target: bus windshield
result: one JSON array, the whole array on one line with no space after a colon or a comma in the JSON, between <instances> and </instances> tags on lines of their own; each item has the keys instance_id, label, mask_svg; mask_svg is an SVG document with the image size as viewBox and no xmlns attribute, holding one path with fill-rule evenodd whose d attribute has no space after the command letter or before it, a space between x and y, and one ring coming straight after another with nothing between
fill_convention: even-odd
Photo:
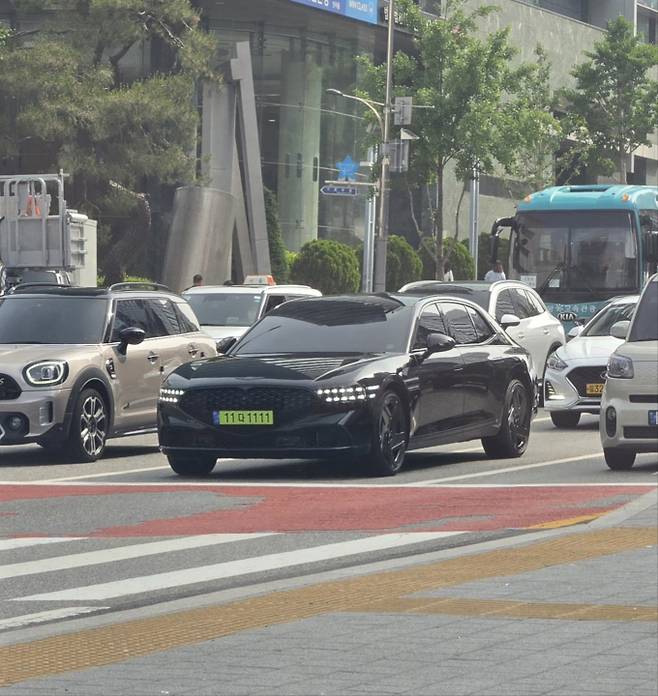
<instances>
[{"instance_id":1,"label":"bus windshield","mask_svg":"<svg viewBox=\"0 0 658 696\"><path fill-rule=\"evenodd\" d=\"M600 293L609 292L625 292L637 289L637 250L631 213L623 211L581 211L523 212L518 214L519 228L512 238L509 263L509 277L521 280L536 288L543 295L549 294L554 300L570 292Z\"/></svg>"}]
</instances>

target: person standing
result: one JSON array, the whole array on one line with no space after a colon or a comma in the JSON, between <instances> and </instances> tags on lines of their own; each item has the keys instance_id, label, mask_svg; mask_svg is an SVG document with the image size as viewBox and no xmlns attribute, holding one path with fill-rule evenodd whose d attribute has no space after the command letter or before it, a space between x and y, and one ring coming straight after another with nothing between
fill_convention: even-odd
<instances>
[{"instance_id":1,"label":"person standing","mask_svg":"<svg viewBox=\"0 0 658 696\"><path fill-rule=\"evenodd\" d=\"M496 260L492 268L485 274L484 279L487 282L493 282L497 281L506 280L506 277L501 260Z\"/></svg>"},{"instance_id":2,"label":"person standing","mask_svg":"<svg viewBox=\"0 0 658 696\"><path fill-rule=\"evenodd\" d=\"M201 274L195 274L193 277L193 287L202 286L203 284L203 278Z\"/></svg>"}]
</instances>

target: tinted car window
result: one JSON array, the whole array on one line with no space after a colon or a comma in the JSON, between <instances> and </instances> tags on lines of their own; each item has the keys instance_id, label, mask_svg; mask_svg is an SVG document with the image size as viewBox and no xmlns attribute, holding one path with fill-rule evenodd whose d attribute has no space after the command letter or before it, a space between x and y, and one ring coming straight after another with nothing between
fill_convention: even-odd
<instances>
[{"instance_id":1,"label":"tinted car window","mask_svg":"<svg viewBox=\"0 0 658 696\"><path fill-rule=\"evenodd\" d=\"M172 302L167 299L148 299L147 305L152 315L151 320L153 328L153 335L157 336L176 335L180 333L180 329L176 313Z\"/></svg>"},{"instance_id":2,"label":"tinted car window","mask_svg":"<svg viewBox=\"0 0 658 696\"><path fill-rule=\"evenodd\" d=\"M595 316L581 334L581 336L609 336L612 325L618 321L631 320L635 310L636 304L616 304L604 308L599 314Z\"/></svg>"},{"instance_id":3,"label":"tinted car window","mask_svg":"<svg viewBox=\"0 0 658 696\"><path fill-rule=\"evenodd\" d=\"M278 306L286 301L286 297L282 295L272 295L268 297L265 308L264 313L268 313L274 309Z\"/></svg>"},{"instance_id":4,"label":"tinted car window","mask_svg":"<svg viewBox=\"0 0 658 696\"><path fill-rule=\"evenodd\" d=\"M126 328L139 328L145 331L147 338L153 336L153 331L147 310L146 301L141 299L127 299L117 301L117 307L113 327L111 341L120 341L119 335L121 331Z\"/></svg>"},{"instance_id":5,"label":"tinted car window","mask_svg":"<svg viewBox=\"0 0 658 696\"><path fill-rule=\"evenodd\" d=\"M263 318L242 337L231 354L319 353L324 354L406 352L413 319L413 307L404 305L396 300L380 298L369 300L337 298L302 299L281 305Z\"/></svg>"},{"instance_id":6,"label":"tinted car window","mask_svg":"<svg viewBox=\"0 0 658 696\"><path fill-rule=\"evenodd\" d=\"M530 290L524 290L526 294L535 308L536 311L535 314L541 314L546 311L547 311L540 298L538 295Z\"/></svg>"},{"instance_id":7,"label":"tinted car window","mask_svg":"<svg viewBox=\"0 0 658 696\"><path fill-rule=\"evenodd\" d=\"M55 344L92 344L101 342L106 321L108 308L107 299L80 297L17 297L0 297L0 344L17 344L32 343Z\"/></svg>"},{"instance_id":8,"label":"tinted car window","mask_svg":"<svg viewBox=\"0 0 658 696\"><path fill-rule=\"evenodd\" d=\"M413 347L414 350L421 350L427 348L427 337L432 333L448 334L443 317L436 305L432 304L425 308L422 312L419 319L416 331L416 335Z\"/></svg>"},{"instance_id":9,"label":"tinted car window","mask_svg":"<svg viewBox=\"0 0 658 696\"><path fill-rule=\"evenodd\" d=\"M628 340L632 342L639 341L658 340L658 282L650 282L645 290L637 307L635 319Z\"/></svg>"},{"instance_id":10,"label":"tinted car window","mask_svg":"<svg viewBox=\"0 0 658 696\"><path fill-rule=\"evenodd\" d=\"M251 326L257 319L263 293L259 291L252 293L194 293L186 294L185 298L189 303L202 326Z\"/></svg>"},{"instance_id":11,"label":"tinted car window","mask_svg":"<svg viewBox=\"0 0 658 696\"><path fill-rule=\"evenodd\" d=\"M519 289L515 289L510 291L513 297L515 308L516 309L515 314L521 319L528 318L537 314L534 304L531 302L525 291Z\"/></svg>"},{"instance_id":12,"label":"tinted car window","mask_svg":"<svg viewBox=\"0 0 658 696\"><path fill-rule=\"evenodd\" d=\"M483 317L481 313L469 306L468 312L475 328L477 334L478 342L483 342L489 340L495 333L488 321Z\"/></svg>"},{"instance_id":13,"label":"tinted car window","mask_svg":"<svg viewBox=\"0 0 658 696\"><path fill-rule=\"evenodd\" d=\"M500 321L503 315L508 314L516 315L516 310L510 289L509 290L501 290L496 301L495 314L497 320Z\"/></svg>"},{"instance_id":14,"label":"tinted car window","mask_svg":"<svg viewBox=\"0 0 658 696\"><path fill-rule=\"evenodd\" d=\"M190 333L199 331L199 327L196 318L192 309L187 303L176 303L174 306L182 333Z\"/></svg>"},{"instance_id":15,"label":"tinted car window","mask_svg":"<svg viewBox=\"0 0 658 696\"><path fill-rule=\"evenodd\" d=\"M469 344L478 342L478 338L477 334L466 307L465 306L451 303L441 303L441 308L446 318L446 325L457 344Z\"/></svg>"}]
</instances>

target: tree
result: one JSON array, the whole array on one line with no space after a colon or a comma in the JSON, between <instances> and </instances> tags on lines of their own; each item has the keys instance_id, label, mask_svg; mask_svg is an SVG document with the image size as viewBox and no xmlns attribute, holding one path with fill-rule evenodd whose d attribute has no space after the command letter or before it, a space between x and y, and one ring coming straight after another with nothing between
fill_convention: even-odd
<instances>
[{"instance_id":1,"label":"tree","mask_svg":"<svg viewBox=\"0 0 658 696\"><path fill-rule=\"evenodd\" d=\"M404 237L397 235L392 235L388 238L387 251L386 274L386 291L394 292L407 283L422 279L423 263L419 254ZM363 243L353 249L359 265L359 272L361 277L363 270Z\"/></svg>"},{"instance_id":2,"label":"tree","mask_svg":"<svg viewBox=\"0 0 658 696\"><path fill-rule=\"evenodd\" d=\"M266 224L268 234L269 250L272 273L277 283L284 284L289 282L289 274L290 270L285 246L283 242L280 226L278 210L278 202L275 194L265 187L264 192Z\"/></svg>"},{"instance_id":3,"label":"tree","mask_svg":"<svg viewBox=\"0 0 658 696\"><path fill-rule=\"evenodd\" d=\"M588 163L605 174L611 174L617 169L620 183L627 183L627 159L640 145L648 145L648 135L658 128L658 82L651 77L651 72L658 64L658 46L643 43L634 32L633 26L621 16L609 23L603 39L595 44L593 51L585 53L589 60L575 67L572 74L576 80L576 88L562 91L568 110L572 113L576 124L584 127L585 136L579 139L587 145Z\"/></svg>"},{"instance_id":4,"label":"tree","mask_svg":"<svg viewBox=\"0 0 658 696\"><path fill-rule=\"evenodd\" d=\"M144 191L164 185L195 180L196 131L199 120L194 98L196 80L218 78L214 68L216 49L214 38L199 27L199 18L189 0L24 0L16 4L19 28L22 18L44 17L43 23L35 29L13 31L0 42L0 166L6 171L20 173L22 162L28 170L34 160L40 169L62 167L72 175L67 197L75 206L107 224L106 264L114 269L107 275L115 276L128 270L141 273L134 260L146 257L151 212ZM142 75L130 70L129 53L146 41L160 58L150 75Z\"/></svg>"},{"instance_id":5,"label":"tree","mask_svg":"<svg viewBox=\"0 0 658 696\"><path fill-rule=\"evenodd\" d=\"M323 239L317 239L304 244L295 258L291 270L291 277L294 282L309 285L320 290L325 295L357 292L360 279L358 261L352 248L339 242Z\"/></svg>"},{"instance_id":6,"label":"tree","mask_svg":"<svg viewBox=\"0 0 658 696\"><path fill-rule=\"evenodd\" d=\"M476 164L481 173L492 173L499 164L508 169L512 167L518 138L509 139L511 119L506 112L505 102L510 100L515 88L511 60L515 52L509 41L507 28L495 31L481 39L476 36L479 21L496 10L493 6L485 5L470 11L466 8L467 0L445 0L441 20L424 15L417 5L409 0L400 0L401 17L413 34L414 56L400 51L395 54L394 73L397 93L412 96L415 104L433 108L414 111L413 131L421 138L412 145L409 181L418 187L432 181L436 186L436 205L432 218L435 276L441 279L444 259L443 241L444 227L444 183L448 164L454 164L458 179L467 180ZM376 66L365 56L359 60L365 68L362 95L382 100L386 66Z\"/></svg>"},{"instance_id":7,"label":"tree","mask_svg":"<svg viewBox=\"0 0 658 696\"><path fill-rule=\"evenodd\" d=\"M444 238L444 259L452 271L455 280L471 280L473 277L474 265L474 261L466 244L453 238ZM427 238L422 238L419 250L419 254L423 264L423 278L427 279L435 278L435 264L434 255L432 252L432 240ZM439 280L443 280L442 274Z\"/></svg>"}]
</instances>

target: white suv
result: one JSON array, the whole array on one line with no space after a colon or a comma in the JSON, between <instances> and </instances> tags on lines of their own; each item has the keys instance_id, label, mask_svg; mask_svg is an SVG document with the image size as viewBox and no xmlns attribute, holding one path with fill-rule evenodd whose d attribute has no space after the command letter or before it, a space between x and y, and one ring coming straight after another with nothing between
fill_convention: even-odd
<instances>
[{"instance_id":1,"label":"white suv","mask_svg":"<svg viewBox=\"0 0 658 696\"><path fill-rule=\"evenodd\" d=\"M632 321L620 321L612 326L610 332L612 336L626 340L610 357L607 369L607 378L601 402L600 421L600 434L606 462L609 468L616 470L629 469L633 466L637 452L658 452L658 273L651 277L642 294Z\"/></svg>"},{"instance_id":2,"label":"white suv","mask_svg":"<svg viewBox=\"0 0 658 696\"><path fill-rule=\"evenodd\" d=\"M203 330L217 341L231 337L238 338L252 325L267 313L282 303L296 298L322 296L321 292L304 285L244 285L205 286L194 286L181 293L191 306Z\"/></svg>"}]
</instances>

